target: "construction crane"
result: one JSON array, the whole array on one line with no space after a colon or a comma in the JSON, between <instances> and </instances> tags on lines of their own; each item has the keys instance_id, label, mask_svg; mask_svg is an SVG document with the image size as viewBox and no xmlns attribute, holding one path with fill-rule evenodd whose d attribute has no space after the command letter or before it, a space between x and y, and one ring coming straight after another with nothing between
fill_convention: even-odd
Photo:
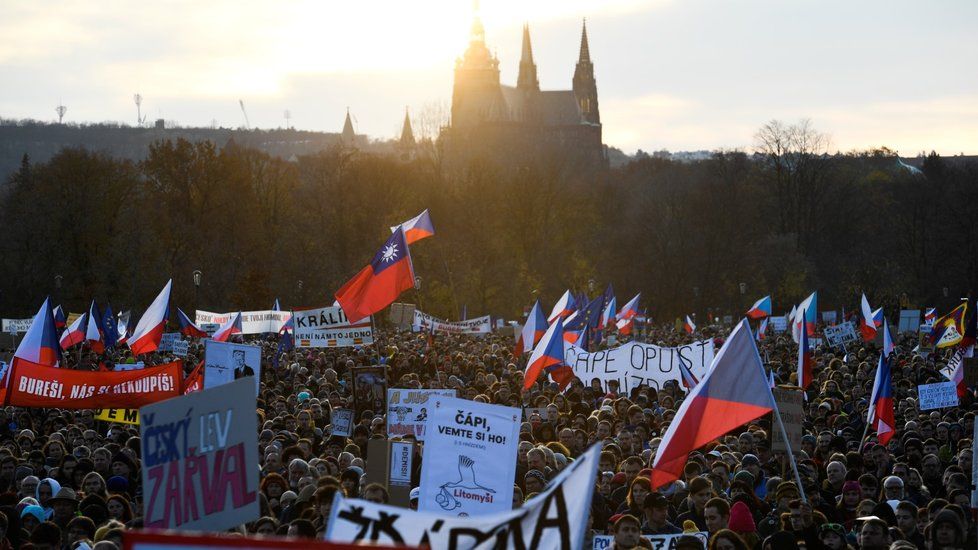
<instances>
[{"instance_id":1,"label":"construction crane","mask_svg":"<svg viewBox=\"0 0 978 550\"><path fill-rule=\"evenodd\" d=\"M142 126L145 121L145 116L141 116L141 105L143 98L138 92L134 96L134 101L137 108L137 126Z\"/></svg>"},{"instance_id":2,"label":"construction crane","mask_svg":"<svg viewBox=\"0 0 978 550\"><path fill-rule=\"evenodd\" d=\"M243 100L244 99L239 99L239 104L245 120L245 129L250 129L250 124Z\"/></svg>"}]
</instances>

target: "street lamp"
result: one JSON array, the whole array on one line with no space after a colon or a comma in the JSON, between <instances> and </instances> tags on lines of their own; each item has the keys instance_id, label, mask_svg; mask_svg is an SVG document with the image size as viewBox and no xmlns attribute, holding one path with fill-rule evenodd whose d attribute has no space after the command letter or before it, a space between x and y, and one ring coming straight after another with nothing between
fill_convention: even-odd
<instances>
[{"instance_id":1,"label":"street lamp","mask_svg":"<svg viewBox=\"0 0 978 550\"><path fill-rule=\"evenodd\" d=\"M588 280L588 287L589 299L591 294L593 294L594 290L595 282L593 278Z\"/></svg>"},{"instance_id":2,"label":"street lamp","mask_svg":"<svg viewBox=\"0 0 978 550\"><path fill-rule=\"evenodd\" d=\"M423 312L424 309L423 300L421 295L422 285L422 276L415 276L414 282L414 286L417 293L418 301L418 305Z\"/></svg>"},{"instance_id":3,"label":"street lamp","mask_svg":"<svg viewBox=\"0 0 978 550\"><path fill-rule=\"evenodd\" d=\"M942 293L944 298L948 298L949 296L949 287L945 286L942 289Z\"/></svg>"},{"instance_id":4,"label":"street lamp","mask_svg":"<svg viewBox=\"0 0 978 550\"><path fill-rule=\"evenodd\" d=\"M199 308L199 289L201 284L202 278L202 271L198 269L193 271L192 276L195 289L195 309Z\"/></svg>"},{"instance_id":5,"label":"street lamp","mask_svg":"<svg viewBox=\"0 0 978 550\"><path fill-rule=\"evenodd\" d=\"M54 276L56 301L60 301L60 292L62 285L63 277L59 274Z\"/></svg>"}]
</instances>

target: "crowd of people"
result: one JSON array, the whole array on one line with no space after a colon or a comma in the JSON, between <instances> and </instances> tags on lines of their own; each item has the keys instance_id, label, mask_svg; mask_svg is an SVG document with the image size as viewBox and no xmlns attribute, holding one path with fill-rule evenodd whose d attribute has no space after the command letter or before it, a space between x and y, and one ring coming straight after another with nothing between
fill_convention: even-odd
<instances>
[{"instance_id":1,"label":"crowd of people","mask_svg":"<svg viewBox=\"0 0 978 550\"><path fill-rule=\"evenodd\" d=\"M461 398L547 411L524 419L520 432L513 502L515 508L545 489L554 477L592 444L603 443L592 500L586 549L595 535L612 535L614 548L654 547L646 535L676 535L675 548L704 548L728 550L923 548L931 550L978 548L971 499L975 402L974 387L955 407L921 412L916 386L943 380L949 349L923 356L914 353L915 338L898 336L893 365L896 434L888 445L880 445L872 428L864 439L867 408L879 352L873 343L849 344L847 352L820 345L814 350L814 381L806 393L802 443L795 453L798 477L783 452L772 452L773 424L769 414L692 453L680 480L654 489L649 478L655 453L686 392L681 383L636 387L625 393L577 379L564 393L546 379L522 392L524 358L514 358L512 329L481 337L419 334L378 328L374 345L333 349L296 348L282 353L277 337L248 337L262 348L261 389L258 399L261 516L228 534L322 539L335 495L378 502L389 501L388 487L365 480L369 440L387 437L384 410L359 404L350 437L332 436L331 414L335 409L354 408L352 377L356 367L384 364L388 388L455 389ZM0 548L118 550L127 531L142 527L141 444L137 425L98 421L93 410L7 409L0 409ZM778 385L796 383L797 346L789 335L771 332L758 346ZM711 325L690 336L665 326L637 331L641 340L668 346L711 337L718 349L729 329ZM99 358L88 350L64 355L63 368L95 369ZM184 364L187 374L202 358L203 346L194 342ZM419 485L422 451L418 444L411 484ZM117 350L108 363L135 361L125 350ZM140 358L150 365L173 359L163 354ZM416 508L417 490L411 492L411 506Z\"/></svg>"}]
</instances>

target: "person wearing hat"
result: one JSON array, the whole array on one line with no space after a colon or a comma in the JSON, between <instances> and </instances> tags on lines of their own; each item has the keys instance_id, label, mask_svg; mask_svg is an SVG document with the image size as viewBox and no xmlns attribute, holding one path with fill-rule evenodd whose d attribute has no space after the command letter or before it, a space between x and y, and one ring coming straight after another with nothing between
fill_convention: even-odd
<instances>
[{"instance_id":1,"label":"person wearing hat","mask_svg":"<svg viewBox=\"0 0 978 550\"><path fill-rule=\"evenodd\" d=\"M413 510L417 510L418 508L420 493L420 487L415 487L410 490L409 496L409 509Z\"/></svg>"},{"instance_id":2,"label":"person wearing hat","mask_svg":"<svg viewBox=\"0 0 978 550\"><path fill-rule=\"evenodd\" d=\"M779 484L775 492L776 506L757 526L759 536L763 539L765 539L778 531L781 525L781 515L790 513L789 504L792 500L799 498L800 494L796 484L794 482L786 481Z\"/></svg>"},{"instance_id":3,"label":"person wearing hat","mask_svg":"<svg viewBox=\"0 0 978 550\"><path fill-rule=\"evenodd\" d=\"M68 487L62 487L55 496L49 499L49 503L53 509L53 514L51 520L60 527L62 531L66 531L68 522L74 517L78 509L79 501L74 490Z\"/></svg>"},{"instance_id":4,"label":"person wearing hat","mask_svg":"<svg viewBox=\"0 0 978 550\"><path fill-rule=\"evenodd\" d=\"M669 510L670 506L667 498L659 492L655 491L646 496L643 503L643 509L645 521L642 527L642 533L648 535L661 535L678 534L682 532L680 528L669 522Z\"/></svg>"},{"instance_id":5,"label":"person wearing hat","mask_svg":"<svg viewBox=\"0 0 978 550\"><path fill-rule=\"evenodd\" d=\"M641 539L641 527L638 518L630 514L621 514L613 517L612 529L613 539L609 549L633 549L639 547Z\"/></svg>"}]
</instances>

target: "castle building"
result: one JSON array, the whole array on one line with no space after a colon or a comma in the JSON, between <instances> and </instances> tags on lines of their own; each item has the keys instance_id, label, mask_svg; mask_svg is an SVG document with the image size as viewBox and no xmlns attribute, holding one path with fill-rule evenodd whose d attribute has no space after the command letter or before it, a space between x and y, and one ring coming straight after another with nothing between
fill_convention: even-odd
<instances>
[{"instance_id":1,"label":"castle building","mask_svg":"<svg viewBox=\"0 0 978 550\"><path fill-rule=\"evenodd\" d=\"M607 156L603 143L596 83L589 49L586 24L582 27L579 55L570 90L540 90L528 26L523 27L522 49L516 87L501 84L499 62L486 45L484 27L477 16L472 25L469 45L462 57L456 61L450 125L440 131L439 144L447 166L464 167L470 160L481 159L493 161L505 167L518 167L546 161L575 172L601 170L607 167Z\"/></svg>"}]
</instances>

